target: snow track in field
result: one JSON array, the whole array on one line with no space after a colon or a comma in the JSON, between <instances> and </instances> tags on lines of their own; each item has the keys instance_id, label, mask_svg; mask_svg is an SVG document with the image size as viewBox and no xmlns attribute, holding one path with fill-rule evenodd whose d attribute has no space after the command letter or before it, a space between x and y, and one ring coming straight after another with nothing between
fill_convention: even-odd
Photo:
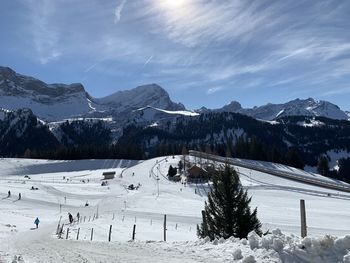
<instances>
[{"instance_id":1,"label":"snow track in field","mask_svg":"<svg viewBox=\"0 0 350 263\"><path fill-rule=\"evenodd\" d=\"M41 262L50 263L58 262L67 263L75 262L79 263L88 262L104 262L108 263L113 262L119 263L126 262L130 263L151 262L168 263L199 262L183 255L179 258L178 254L161 249L155 246L146 248L143 243L133 242L122 243L118 242L107 243L105 242L79 242L72 240L59 240L51 236L51 227L35 230L25 233L15 245L16 255L20 256L23 260L17 262L28 262L37 263Z\"/></svg>"}]
</instances>

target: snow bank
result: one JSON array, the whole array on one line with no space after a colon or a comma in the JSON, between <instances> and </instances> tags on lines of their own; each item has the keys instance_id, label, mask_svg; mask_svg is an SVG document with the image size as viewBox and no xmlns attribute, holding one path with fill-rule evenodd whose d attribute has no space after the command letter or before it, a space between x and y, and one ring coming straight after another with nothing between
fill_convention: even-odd
<instances>
[{"instance_id":1,"label":"snow bank","mask_svg":"<svg viewBox=\"0 0 350 263\"><path fill-rule=\"evenodd\" d=\"M230 238L221 243L220 240L209 241L208 239L203 239L193 242L186 242L169 244L159 243L158 244L166 247L167 250L176 250L182 254L192 254L192 258L197 258L201 262L240 262L244 263L265 262L316 262L320 263L339 262L350 262L350 235L337 238L329 235L319 238L311 238L307 237L303 239L293 235L285 235L278 228L270 233L260 238L256 233L250 233L247 239L240 240L235 238Z\"/></svg>"}]
</instances>

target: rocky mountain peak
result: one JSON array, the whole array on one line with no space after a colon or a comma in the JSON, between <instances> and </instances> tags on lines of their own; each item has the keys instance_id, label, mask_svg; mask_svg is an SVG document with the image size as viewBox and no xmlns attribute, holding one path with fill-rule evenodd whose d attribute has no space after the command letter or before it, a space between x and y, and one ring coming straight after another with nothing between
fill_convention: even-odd
<instances>
[{"instance_id":1,"label":"rocky mountain peak","mask_svg":"<svg viewBox=\"0 0 350 263\"><path fill-rule=\"evenodd\" d=\"M242 107L240 103L236 101L233 101L221 108L223 110L221 111L236 112L242 109Z\"/></svg>"},{"instance_id":2,"label":"rocky mountain peak","mask_svg":"<svg viewBox=\"0 0 350 263\"><path fill-rule=\"evenodd\" d=\"M98 102L103 104L107 104L114 107L118 106L120 110L133 110L144 107L149 106L155 107L167 110L184 110L185 106L179 103L174 103L170 98L169 94L163 88L156 84L149 84L147 85L142 85L130 90L119 91L109 96L99 99Z\"/></svg>"}]
</instances>

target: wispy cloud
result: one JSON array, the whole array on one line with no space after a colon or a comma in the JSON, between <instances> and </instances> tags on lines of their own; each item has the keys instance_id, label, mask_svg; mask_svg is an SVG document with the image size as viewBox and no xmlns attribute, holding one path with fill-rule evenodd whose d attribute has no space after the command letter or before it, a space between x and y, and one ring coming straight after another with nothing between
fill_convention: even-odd
<instances>
[{"instance_id":1,"label":"wispy cloud","mask_svg":"<svg viewBox=\"0 0 350 263\"><path fill-rule=\"evenodd\" d=\"M150 63L153 58L153 55L151 55L144 64L143 67L144 67Z\"/></svg>"},{"instance_id":2,"label":"wispy cloud","mask_svg":"<svg viewBox=\"0 0 350 263\"><path fill-rule=\"evenodd\" d=\"M94 63L86 68L84 71L86 73L90 72L92 70L100 63L102 62L100 61L96 61L98 62Z\"/></svg>"},{"instance_id":3,"label":"wispy cloud","mask_svg":"<svg viewBox=\"0 0 350 263\"><path fill-rule=\"evenodd\" d=\"M348 13L350 1L326 0L322 1L264 0L255 1L239 0L188 0L176 6L169 5L166 1L139 0L135 1L120 0L92 1L78 0L74 1L26 0L29 12L26 16L27 24L18 26L25 32L23 39L30 42L30 48L24 51L28 57L40 64L49 64L53 61L61 60L71 67L79 63L80 70L88 74L93 69L107 75L114 87L117 80L124 87L136 81L146 81L163 83L167 88L181 92L185 89L194 89L206 99L208 94L227 92L228 96L234 96L236 91L245 91L249 89L264 95L268 89L273 96L293 94L295 88L298 93L331 95L337 92L345 92L350 74L350 42ZM102 57L106 63L98 64ZM86 69L82 65L89 65Z\"/></svg>"},{"instance_id":4,"label":"wispy cloud","mask_svg":"<svg viewBox=\"0 0 350 263\"><path fill-rule=\"evenodd\" d=\"M30 11L29 24L29 33L31 37L37 57L37 58L41 64L46 64L50 61L58 58L62 55L62 51L58 45L60 34L59 30L53 24L51 19L55 12L55 5L53 1L47 0L42 0L36 1L30 0L25 3L27 3Z\"/></svg>"},{"instance_id":5,"label":"wispy cloud","mask_svg":"<svg viewBox=\"0 0 350 263\"><path fill-rule=\"evenodd\" d=\"M322 97L326 97L335 95L339 95L350 94L350 86L343 88L339 88L327 91L322 93L321 95Z\"/></svg>"},{"instance_id":6,"label":"wispy cloud","mask_svg":"<svg viewBox=\"0 0 350 263\"><path fill-rule=\"evenodd\" d=\"M119 22L121 18L121 14L125 5L127 1L125 0L121 0L121 2L116 6L114 14L114 24L118 23Z\"/></svg>"},{"instance_id":7,"label":"wispy cloud","mask_svg":"<svg viewBox=\"0 0 350 263\"><path fill-rule=\"evenodd\" d=\"M219 86L217 87L212 87L208 89L206 93L210 95L211 94L215 93L223 89L223 87Z\"/></svg>"}]
</instances>

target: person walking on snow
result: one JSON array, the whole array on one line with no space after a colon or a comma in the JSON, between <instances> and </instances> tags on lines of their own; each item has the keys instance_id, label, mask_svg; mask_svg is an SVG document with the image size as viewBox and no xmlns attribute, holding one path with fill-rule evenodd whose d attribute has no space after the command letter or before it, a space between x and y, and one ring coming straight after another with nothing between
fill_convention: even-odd
<instances>
[{"instance_id":1,"label":"person walking on snow","mask_svg":"<svg viewBox=\"0 0 350 263\"><path fill-rule=\"evenodd\" d=\"M8 193L8 197L11 197L11 193L9 189Z\"/></svg>"},{"instance_id":2,"label":"person walking on snow","mask_svg":"<svg viewBox=\"0 0 350 263\"><path fill-rule=\"evenodd\" d=\"M69 213L68 213L70 225L71 224L73 223L73 216Z\"/></svg>"},{"instance_id":3,"label":"person walking on snow","mask_svg":"<svg viewBox=\"0 0 350 263\"><path fill-rule=\"evenodd\" d=\"M36 226L37 229L40 222L39 218L37 217L34 222L34 223Z\"/></svg>"},{"instance_id":4,"label":"person walking on snow","mask_svg":"<svg viewBox=\"0 0 350 263\"><path fill-rule=\"evenodd\" d=\"M21 200L21 193L19 193L18 201L19 200Z\"/></svg>"}]
</instances>

